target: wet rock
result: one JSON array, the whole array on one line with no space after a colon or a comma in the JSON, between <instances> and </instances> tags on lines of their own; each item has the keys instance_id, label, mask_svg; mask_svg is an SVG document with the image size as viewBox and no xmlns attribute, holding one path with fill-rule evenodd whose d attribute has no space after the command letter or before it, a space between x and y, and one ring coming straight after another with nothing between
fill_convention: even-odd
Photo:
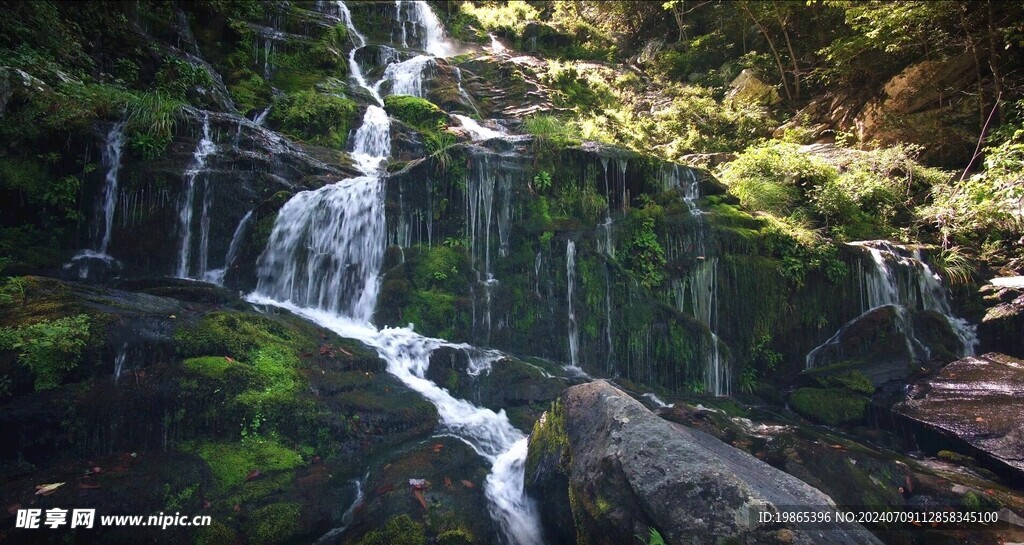
<instances>
[{"instance_id":1,"label":"wet rock","mask_svg":"<svg viewBox=\"0 0 1024 545\"><path fill-rule=\"evenodd\" d=\"M777 543L779 530L788 529L793 543L878 543L877 539L858 525L834 525L824 530L795 525L760 526L746 518L752 506L762 502L777 506L784 505L830 506L833 500L816 489L700 431L664 421L619 390L602 380L569 388L532 433L525 480L531 492L566 490L557 495L535 495L540 501L545 526L556 542L617 543L631 542L635 535L646 535L650 527L657 528L667 543L718 543L730 539L745 543ZM563 508L562 497L571 506L572 520L551 520ZM577 535L572 537L565 529L576 527Z\"/></svg>"},{"instance_id":2,"label":"wet rock","mask_svg":"<svg viewBox=\"0 0 1024 545\"><path fill-rule=\"evenodd\" d=\"M1024 286L1004 282L1003 285L990 284L982 287L980 291L990 306L978 327L978 335L984 349L1003 353L1017 357L1024 358Z\"/></svg>"},{"instance_id":3,"label":"wet rock","mask_svg":"<svg viewBox=\"0 0 1024 545\"><path fill-rule=\"evenodd\" d=\"M856 370L866 375L873 385L878 387L890 382L905 379L921 365L930 366L934 360L948 361L954 358L956 337L944 317L933 311L909 312L904 308L893 305L885 305L868 311L843 326L833 337L810 353L807 358L810 365L822 373L822 368L833 366L838 370L847 371Z\"/></svg>"},{"instance_id":4,"label":"wet rock","mask_svg":"<svg viewBox=\"0 0 1024 545\"><path fill-rule=\"evenodd\" d=\"M956 450L975 457L986 464L994 471L1018 484L1024 482L1024 411L1019 400L1024 394L1024 361L997 353L988 353L983 356L967 357L949 364L933 376L914 385L906 401L895 406L893 412L903 420L922 448L933 451L945 449Z\"/></svg>"}]
</instances>

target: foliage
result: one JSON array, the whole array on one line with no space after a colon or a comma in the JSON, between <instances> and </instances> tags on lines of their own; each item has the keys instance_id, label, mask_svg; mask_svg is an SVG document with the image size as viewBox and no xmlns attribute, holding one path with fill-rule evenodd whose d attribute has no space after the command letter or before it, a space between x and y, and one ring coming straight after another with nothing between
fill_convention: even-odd
<instances>
[{"instance_id":1,"label":"foliage","mask_svg":"<svg viewBox=\"0 0 1024 545\"><path fill-rule=\"evenodd\" d=\"M630 212L626 229L626 234L623 238L620 255L623 266L632 273L641 286L652 289L662 284L665 278L664 274L666 261L664 249L658 239L656 228L662 220L664 212L660 206L649 201L641 208Z\"/></svg>"},{"instance_id":2,"label":"foliage","mask_svg":"<svg viewBox=\"0 0 1024 545\"><path fill-rule=\"evenodd\" d=\"M986 238L1014 239L1024 235L1024 176L1020 167L1024 162L1024 121L1004 129L1002 136L1006 140L985 148L984 170L963 180L951 180L934 186L931 193L932 203L919 212L923 220L937 227L943 243L947 247L955 243L969 243ZM1024 103L1020 107L1024 120Z\"/></svg>"},{"instance_id":3,"label":"foliage","mask_svg":"<svg viewBox=\"0 0 1024 545\"><path fill-rule=\"evenodd\" d=\"M204 67L195 65L185 60L173 57L166 57L156 76L157 92L182 100L186 100L193 89L210 87L213 81L212 77Z\"/></svg>"},{"instance_id":4,"label":"foliage","mask_svg":"<svg viewBox=\"0 0 1024 545\"><path fill-rule=\"evenodd\" d=\"M32 372L35 378L35 389L40 390L52 389L60 385L65 374L75 368L79 361L85 348L89 337L90 319L85 313L72 316L43 321L15 328L0 328L0 349L17 351L20 363Z\"/></svg>"},{"instance_id":5,"label":"foliage","mask_svg":"<svg viewBox=\"0 0 1024 545\"><path fill-rule=\"evenodd\" d=\"M451 152L452 148L456 145L456 139L449 131L442 130L434 132L427 132L424 136L424 143L430 157L434 160L437 167L441 172L447 171L453 160Z\"/></svg>"},{"instance_id":6,"label":"foliage","mask_svg":"<svg viewBox=\"0 0 1024 545\"><path fill-rule=\"evenodd\" d=\"M538 19L540 13L529 3L522 0L512 0L503 4L494 4L490 3L478 5L472 2L461 2L460 10L475 21L479 29L486 32L495 32L507 35L516 35L521 33L527 23Z\"/></svg>"},{"instance_id":7,"label":"foliage","mask_svg":"<svg viewBox=\"0 0 1024 545\"><path fill-rule=\"evenodd\" d=\"M345 147L350 127L355 122L358 109L356 103L349 99L334 95L330 95L308 90L278 97L275 101L269 117L272 124L288 134L315 143L326 145L340 149Z\"/></svg>"},{"instance_id":8,"label":"foliage","mask_svg":"<svg viewBox=\"0 0 1024 545\"><path fill-rule=\"evenodd\" d=\"M524 119L522 128L524 132L533 136L535 148L539 151L550 147L559 148L579 144L580 137L577 131L565 121L551 115L535 114Z\"/></svg>"},{"instance_id":9,"label":"foliage","mask_svg":"<svg viewBox=\"0 0 1024 545\"><path fill-rule=\"evenodd\" d=\"M964 249L958 246L954 246L949 248L944 248L934 260L936 266L941 272L950 286L960 286L969 285L976 275L977 271L972 259L965 253Z\"/></svg>"},{"instance_id":10,"label":"foliage","mask_svg":"<svg viewBox=\"0 0 1024 545\"><path fill-rule=\"evenodd\" d=\"M646 539L639 535L637 535L637 539L644 543L646 545L667 545L664 539L658 530L650 526L648 536Z\"/></svg>"}]
</instances>

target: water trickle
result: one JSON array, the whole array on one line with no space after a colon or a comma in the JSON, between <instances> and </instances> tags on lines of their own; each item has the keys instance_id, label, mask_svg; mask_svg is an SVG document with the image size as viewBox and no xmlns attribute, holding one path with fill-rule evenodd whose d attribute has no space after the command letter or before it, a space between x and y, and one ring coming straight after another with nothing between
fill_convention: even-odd
<instances>
[{"instance_id":1,"label":"water trickle","mask_svg":"<svg viewBox=\"0 0 1024 545\"><path fill-rule=\"evenodd\" d=\"M125 136L124 132L125 122L122 121L114 124L108 133L102 155L102 164L107 168L103 190L102 209L104 221L103 234L97 249L100 254L107 254L113 226L114 213L117 200L118 176L121 165L121 159Z\"/></svg>"},{"instance_id":2,"label":"water trickle","mask_svg":"<svg viewBox=\"0 0 1024 545\"><path fill-rule=\"evenodd\" d=\"M212 140L208 113L203 114L202 135L193 153L193 157L185 173L185 193L179 206L179 229L182 239L176 273L179 278L187 278L189 275L192 240L192 225L196 179L205 170L207 158L216 151L216 147Z\"/></svg>"},{"instance_id":3,"label":"water trickle","mask_svg":"<svg viewBox=\"0 0 1024 545\"><path fill-rule=\"evenodd\" d=\"M355 511L362 506L365 498L363 487L364 482L368 478L368 474L361 479L355 479L351 481L355 489L355 496L353 501L343 514L341 518L341 526L332 529L315 541L313 545L328 545L336 542L335 539L343 533L351 523L354 517Z\"/></svg>"},{"instance_id":4,"label":"water trickle","mask_svg":"<svg viewBox=\"0 0 1024 545\"><path fill-rule=\"evenodd\" d=\"M567 301L568 329L568 341L570 361L570 365L575 368L579 368L579 349L578 326L574 306L574 294L576 286L576 265L575 261L576 253L575 241L569 240L566 247Z\"/></svg>"},{"instance_id":5,"label":"water trickle","mask_svg":"<svg viewBox=\"0 0 1024 545\"><path fill-rule=\"evenodd\" d=\"M121 375L127 358L128 348L128 344L126 341L118 350L115 356L114 369L114 382L116 383L119 379Z\"/></svg>"},{"instance_id":6,"label":"water trickle","mask_svg":"<svg viewBox=\"0 0 1024 545\"><path fill-rule=\"evenodd\" d=\"M224 264L222 268L207 271L203 276L203 280L219 285L223 285L225 273L237 256L241 248L242 242L252 221L253 210L249 210L243 217L237 226L234 232L227 252L225 256Z\"/></svg>"},{"instance_id":7,"label":"water trickle","mask_svg":"<svg viewBox=\"0 0 1024 545\"><path fill-rule=\"evenodd\" d=\"M267 117L271 110L272 106L269 106L263 110L256 115L253 121L256 126L263 126Z\"/></svg>"}]
</instances>

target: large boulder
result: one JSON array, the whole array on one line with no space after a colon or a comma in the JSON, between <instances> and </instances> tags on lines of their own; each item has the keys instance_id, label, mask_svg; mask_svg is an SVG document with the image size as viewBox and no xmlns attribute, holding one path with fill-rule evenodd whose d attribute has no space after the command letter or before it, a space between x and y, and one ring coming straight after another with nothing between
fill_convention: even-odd
<instances>
[{"instance_id":1,"label":"large boulder","mask_svg":"<svg viewBox=\"0 0 1024 545\"><path fill-rule=\"evenodd\" d=\"M928 451L953 450L976 457L1002 476L1018 483L1024 483L1024 406L1019 402L1024 394L1024 361L997 353L989 353L978 357L967 357L949 364L932 377L914 385L906 401L894 407L894 413L903 420L907 430L913 434L918 445Z\"/></svg>"},{"instance_id":2,"label":"large boulder","mask_svg":"<svg viewBox=\"0 0 1024 545\"><path fill-rule=\"evenodd\" d=\"M980 291L990 306L978 327L978 336L984 350L1000 352L1024 359L1024 277L995 278L992 283L982 287Z\"/></svg>"},{"instance_id":3,"label":"large boulder","mask_svg":"<svg viewBox=\"0 0 1024 545\"><path fill-rule=\"evenodd\" d=\"M628 543L655 528L667 543L856 543L879 543L873 535L856 524L832 524L812 527L786 524L758 524L750 516L756 507L769 510L779 506L813 506L824 508L834 505L828 495L703 432L663 420L605 380L569 387L532 432L526 472L527 490L540 500L544 526L550 540L557 543Z\"/></svg>"}]
</instances>

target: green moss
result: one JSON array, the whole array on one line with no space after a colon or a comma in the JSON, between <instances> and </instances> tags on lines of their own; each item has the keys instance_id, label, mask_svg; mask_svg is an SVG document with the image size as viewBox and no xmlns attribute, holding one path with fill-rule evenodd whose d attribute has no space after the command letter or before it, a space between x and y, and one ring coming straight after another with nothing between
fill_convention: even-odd
<instances>
[{"instance_id":1,"label":"green moss","mask_svg":"<svg viewBox=\"0 0 1024 545\"><path fill-rule=\"evenodd\" d=\"M233 543L237 540L235 533L232 529L217 521L212 521L209 526L198 527L194 533L192 541L193 545L221 545Z\"/></svg>"},{"instance_id":2,"label":"green moss","mask_svg":"<svg viewBox=\"0 0 1024 545\"><path fill-rule=\"evenodd\" d=\"M808 388L799 388L790 395L789 402L794 411L812 420L831 425L836 425L860 421L864 419L869 401L868 398L845 389L832 388L828 389Z\"/></svg>"},{"instance_id":3,"label":"green moss","mask_svg":"<svg viewBox=\"0 0 1024 545\"><path fill-rule=\"evenodd\" d=\"M474 543L474 539L471 533L464 529L449 530L439 534L436 541L437 545L471 545Z\"/></svg>"},{"instance_id":4,"label":"green moss","mask_svg":"<svg viewBox=\"0 0 1024 545\"><path fill-rule=\"evenodd\" d=\"M436 289L454 293L458 293L464 290L469 266L465 252L446 246L438 245L427 249L423 249L416 262L413 278L415 285L423 289Z\"/></svg>"},{"instance_id":5,"label":"green moss","mask_svg":"<svg viewBox=\"0 0 1024 545\"><path fill-rule=\"evenodd\" d=\"M424 526L414 521L407 515L400 515L391 518L380 530L371 531L358 541L356 545L426 545L426 539Z\"/></svg>"},{"instance_id":6,"label":"green moss","mask_svg":"<svg viewBox=\"0 0 1024 545\"><path fill-rule=\"evenodd\" d=\"M385 108L389 114L405 123L422 131L436 131L446 124L447 116L438 106L423 98L405 95L390 95L385 98Z\"/></svg>"},{"instance_id":7,"label":"green moss","mask_svg":"<svg viewBox=\"0 0 1024 545\"><path fill-rule=\"evenodd\" d=\"M355 121L358 113L358 107L354 101L335 95L330 95L308 90L282 96L275 100L274 107L271 111L270 120L273 126L288 134L304 140L341 149L346 145L349 129Z\"/></svg>"},{"instance_id":8,"label":"green moss","mask_svg":"<svg viewBox=\"0 0 1024 545\"><path fill-rule=\"evenodd\" d=\"M533 474L543 459L552 456L557 456L562 469L568 469L569 457L568 438L565 426L565 409L560 397L554 401L549 409L542 418L535 423L529 440L530 442L526 464L527 474Z\"/></svg>"},{"instance_id":9,"label":"green moss","mask_svg":"<svg viewBox=\"0 0 1024 545\"><path fill-rule=\"evenodd\" d=\"M826 374L814 377L820 386L827 388L844 388L854 392L870 395L874 393L875 387L867 376L863 372L856 370L834 375Z\"/></svg>"},{"instance_id":10,"label":"green moss","mask_svg":"<svg viewBox=\"0 0 1024 545\"><path fill-rule=\"evenodd\" d=\"M227 369L233 366L234 362L223 356L207 356L205 357L189 358L183 361L184 368L194 373L202 375L208 378L219 379L223 379Z\"/></svg>"},{"instance_id":11,"label":"green moss","mask_svg":"<svg viewBox=\"0 0 1024 545\"><path fill-rule=\"evenodd\" d=\"M312 348L310 339L301 334L292 326L279 319L248 313L229 311L219 311L204 316L199 323L179 329L175 335L176 344L179 354L189 358L217 354L227 355L240 360L248 360L260 349L289 349L293 351L303 348Z\"/></svg>"},{"instance_id":12,"label":"green moss","mask_svg":"<svg viewBox=\"0 0 1024 545\"><path fill-rule=\"evenodd\" d=\"M248 535L250 543L257 545L272 545L282 543L295 536L299 528L299 520L301 505L297 503L279 502L262 507L252 512L251 518L254 523Z\"/></svg>"},{"instance_id":13,"label":"green moss","mask_svg":"<svg viewBox=\"0 0 1024 545\"><path fill-rule=\"evenodd\" d=\"M224 491L243 483L250 472L256 470L263 472L282 471L296 468L303 463L302 457L296 452L270 439L249 438L237 443L213 442L197 444L192 448L208 465L219 490Z\"/></svg>"}]
</instances>

